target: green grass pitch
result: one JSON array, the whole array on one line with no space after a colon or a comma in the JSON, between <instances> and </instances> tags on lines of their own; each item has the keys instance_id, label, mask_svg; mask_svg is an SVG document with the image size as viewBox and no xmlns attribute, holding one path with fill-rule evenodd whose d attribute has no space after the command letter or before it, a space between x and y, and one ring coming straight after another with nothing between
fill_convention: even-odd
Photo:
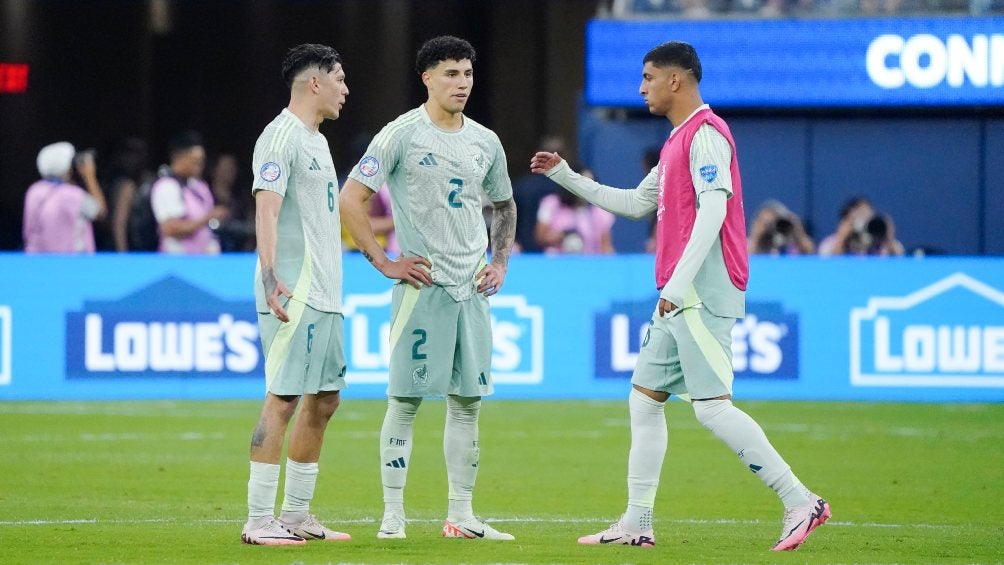
<instances>
[{"instance_id":1,"label":"green grass pitch","mask_svg":"<svg viewBox=\"0 0 1004 565\"><path fill-rule=\"evenodd\" d=\"M603 529L619 516L626 499L625 471L629 437L626 402L542 402L485 400L481 423L481 468L474 503L475 511L498 528L516 535L515 543L443 539L438 535L447 503L441 434L445 408L441 400L427 400L419 414L406 500L409 522L407 540L376 540L381 503L377 441L384 402L354 401L348 393L330 429L312 510L331 526L353 534L353 541L278 548L243 546L238 539L245 514L248 440L260 406L258 402L0 402L0 563L885 563L994 563L1004 561L1004 404L949 405L840 403L742 402L806 484L831 502L834 515L799 551L781 554L768 551L780 531L781 504L722 444L696 423L687 404L672 401L668 409L670 444L656 507L656 548L577 546L576 537Z\"/></svg>"}]
</instances>

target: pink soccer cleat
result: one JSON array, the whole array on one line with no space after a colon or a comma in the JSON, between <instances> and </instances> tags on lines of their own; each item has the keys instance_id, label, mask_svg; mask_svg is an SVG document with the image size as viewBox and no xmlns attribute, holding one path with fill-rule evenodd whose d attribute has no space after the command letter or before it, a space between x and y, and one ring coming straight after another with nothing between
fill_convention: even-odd
<instances>
[{"instance_id":1,"label":"pink soccer cleat","mask_svg":"<svg viewBox=\"0 0 1004 565\"><path fill-rule=\"evenodd\" d=\"M800 506L795 507L785 510L782 533L781 537L772 548L773 551L787 551L796 550L807 538L814 529L823 524L831 517L831 510L829 504L823 499L813 494L809 502Z\"/></svg>"}]
</instances>

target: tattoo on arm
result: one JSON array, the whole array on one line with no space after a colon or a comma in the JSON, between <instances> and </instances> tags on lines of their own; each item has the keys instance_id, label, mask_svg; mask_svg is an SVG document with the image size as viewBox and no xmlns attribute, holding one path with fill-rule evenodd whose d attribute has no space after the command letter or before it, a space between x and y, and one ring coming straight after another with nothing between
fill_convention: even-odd
<instances>
[{"instance_id":1,"label":"tattoo on arm","mask_svg":"<svg viewBox=\"0 0 1004 565\"><path fill-rule=\"evenodd\" d=\"M360 250L361 254L371 263L374 263L374 260L371 254L364 250Z\"/></svg>"},{"instance_id":2,"label":"tattoo on arm","mask_svg":"<svg viewBox=\"0 0 1004 565\"><path fill-rule=\"evenodd\" d=\"M275 290L278 284L276 275L273 267L267 267L262 269L262 280L266 297L270 296Z\"/></svg>"},{"instance_id":3,"label":"tattoo on arm","mask_svg":"<svg viewBox=\"0 0 1004 565\"><path fill-rule=\"evenodd\" d=\"M492 263L500 265L506 269L513 243L515 238L516 218L516 208L513 198L496 206L493 211L491 230Z\"/></svg>"}]
</instances>

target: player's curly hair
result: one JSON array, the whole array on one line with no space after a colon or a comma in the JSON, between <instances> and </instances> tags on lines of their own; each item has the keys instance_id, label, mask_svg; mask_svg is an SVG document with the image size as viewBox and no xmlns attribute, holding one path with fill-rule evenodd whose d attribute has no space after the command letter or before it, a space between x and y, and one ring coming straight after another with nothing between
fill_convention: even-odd
<instances>
[{"instance_id":1,"label":"player's curly hair","mask_svg":"<svg viewBox=\"0 0 1004 565\"><path fill-rule=\"evenodd\" d=\"M472 45L465 40L452 36L441 36L426 41L419 50L416 57L416 70L419 75L443 61L449 60L460 61L466 59L470 60L473 65L475 61L476 54Z\"/></svg>"},{"instance_id":2,"label":"player's curly hair","mask_svg":"<svg viewBox=\"0 0 1004 565\"><path fill-rule=\"evenodd\" d=\"M702 70L701 63L694 47L687 43L679 41L671 41L662 44L649 51L643 60L643 64L650 62L657 67L677 66L693 73L698 84L702 77Z\"/></svg>"},{"instance_id":3,"label":"player's curly hair","mask_svg":"<svg viewBox=\"0 0 1004 565\"><path fill-rule=\"evenodd\" d=\"M287 86L291 87L294 79L301 71L308 68L317 67L325 73L329 73L337 65L342 63L340 55L331 47L319 44L302 44L289 49L282 65L282 77Z\"/></svg>"}]
</instances>

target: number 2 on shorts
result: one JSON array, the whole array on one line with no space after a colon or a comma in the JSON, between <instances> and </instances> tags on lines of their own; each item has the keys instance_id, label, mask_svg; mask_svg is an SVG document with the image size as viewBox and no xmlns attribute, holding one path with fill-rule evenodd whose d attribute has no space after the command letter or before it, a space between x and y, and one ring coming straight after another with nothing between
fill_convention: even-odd
<instances>
[{"instance_id":1,"label":"number 2 on shorts","mask_svg":"<svg viewBox=\"0 0 1004 565\"><path fill-rule=\"evenodd\" d=\"M423 360L427 358L426 354L420 352L419 348L426 343L427 337L427 332L423 329L417 329L412 332L413 335L417 336L417 339L414 343L412 349L412 360Z\"/></svg>"}]
</instances>

